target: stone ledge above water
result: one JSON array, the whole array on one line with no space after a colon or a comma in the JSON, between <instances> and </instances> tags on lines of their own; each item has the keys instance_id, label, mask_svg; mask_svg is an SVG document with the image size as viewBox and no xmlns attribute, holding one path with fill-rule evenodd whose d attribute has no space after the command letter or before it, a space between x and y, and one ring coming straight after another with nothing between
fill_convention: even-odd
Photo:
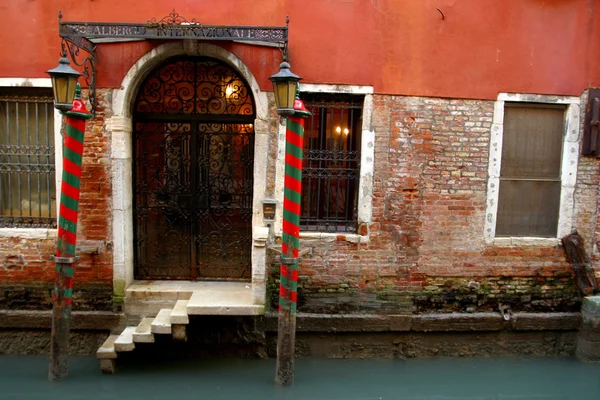
<instances>
[{"instance_id":1,"label":"stone ledge above water","mask_svg":"<svg viewBox=\"0 0 600 400\"><path fill-rule=\"evenodd\" d=\"M578 330L581 323L581 313L512 313L508 321L499 313L482 313L462 314L458 313L438 314L404 315L331 314L310 314L298 313L297 318L297 330L307 332L405 332L409 331L420 332L460 332L513 330L520 331L565 330ZM277 313L266 313L265 331L277 331Z\"/></svg>"}]
</instances>

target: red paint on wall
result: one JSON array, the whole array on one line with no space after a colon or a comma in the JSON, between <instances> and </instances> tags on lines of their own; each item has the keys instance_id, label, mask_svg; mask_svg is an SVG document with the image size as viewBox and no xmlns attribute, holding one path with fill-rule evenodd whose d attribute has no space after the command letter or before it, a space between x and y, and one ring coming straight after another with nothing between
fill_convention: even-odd
<instances>
[{"instance_id":1,"label":"red paint on wall","mask_svg":"<svg viewBox=\"0 0 600 400\"><path fill-rule=\"evenodd\" d=\"M0 77L45 77L45 71L55 66L60 46L56 15L62 9L65 21L142 22L167 15L173 8L188 19L195 18L205 24L241 25L284 25L286 15L290 16L290 56L293 70L307 82L373 85L376 93L465 98L495 99L498 92L521 92L578 95L587 87L600 85L600 70L592 56L600 52L600 20L593 17L600 9L597 0L435 0L405 1L389 0L340 2L315 0L301 2L288 0L264 0L258 7L255 1L244 0L196 1L173 0L167 4L162 1L87 1L73 0L35 1L5 0L0 6L0 37L13 39L0 42L1 58L13 60L0 64ZM102 44L98 46L98 87L118 87L131 64L157 43L138 42L126 44ZM262 89L270 89L267 77L277 71L280 58L279 50L228 43L224 45L242 59L256 77Z\"/></svg>"}]
</instances>

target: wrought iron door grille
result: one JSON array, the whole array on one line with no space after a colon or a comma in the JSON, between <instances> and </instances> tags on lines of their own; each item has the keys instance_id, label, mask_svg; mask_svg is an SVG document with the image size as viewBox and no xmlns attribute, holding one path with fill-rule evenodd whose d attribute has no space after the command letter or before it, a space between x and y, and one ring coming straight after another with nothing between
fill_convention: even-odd
<instances>
[{"instance_id":1,"label":"wrought iron door grille","mask_svg":"<svg viewBox=\"0 0 600 400\"><path fill-rule=\"evenodd\" d=\"M204 58L173 59L150 75L140 89L135 107L135 122L134 141L136 277L140 279L249 279L251 272L250 259L254 152L254 104L246 84L230 67L215 60Z\"/></svg>"},{"instance_id":2,"label":"wrought iron door grille","mask_svg":"<svg viewBox=\"0 0 600 400\"><path fill-rule=\"evenodd\" d=\"M304 137L304 144L301 229L309 231L336 232L356 232L357 204L360 162L360 151L362 111L364 97L358 95L302 94L301 96L312 115L306 122Z\"/></svg>"},{"instance_id":3,"label":"wrought iron door grille","mask_svg":"<svg viewBox=\"0 0 600 400\"><path fill-rule=\"evenodd\" d=\"M54 132L54 114L52 89L12 88L2 88L0 92L0 227L25 227L30 228L43 227L56 228Z\"/></svg>"}]
</instances>

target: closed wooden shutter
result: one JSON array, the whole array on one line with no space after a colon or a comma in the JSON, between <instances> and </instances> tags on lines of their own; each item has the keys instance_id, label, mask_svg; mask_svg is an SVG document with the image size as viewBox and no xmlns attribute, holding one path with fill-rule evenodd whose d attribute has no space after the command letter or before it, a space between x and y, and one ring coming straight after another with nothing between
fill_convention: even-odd
<instances>
[{"instance_id":1,"label":"closed wooden shutter","mask_svg":"<svg viewBox=\"0 0 600 400\"><path fill-rule=\"evenodd\" d=\"M565 114L565 106L529 104L525 105L507 103L505 107L503 139L496 236L515 236L556 237L558 224L561 183L560 176Z\"/></svg>"}]
</instances>

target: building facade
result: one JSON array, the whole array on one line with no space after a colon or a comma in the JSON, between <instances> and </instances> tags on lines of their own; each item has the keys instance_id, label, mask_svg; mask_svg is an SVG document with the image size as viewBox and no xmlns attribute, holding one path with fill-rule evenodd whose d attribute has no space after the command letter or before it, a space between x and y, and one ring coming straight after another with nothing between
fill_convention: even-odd
<instances>
[{"instance_id":1,"label":"building facade","mask_svg":"<svg viewBox=\"0 0 600 400\"><path fill-rule=\"evenodd\" d=\"M45 71L55 66L62 47L56 15L62 9L62 21L159 24L170 12L175 26L285 26L286 16L290 18L286 52L293 71L302 77L301 96L312 115L306 122L300 247L312 249L303 260L299 273L298 311L307 314L421 315L434 313L539 312L577 312L581 300L560 239L577 230L597 269L598 197L598 160L582 154L589 89L600 86L600 71L592 55L600 51L600 4L595 0L567 1L365 1L255 2L174 2L169 3L63 1L5 2L1 7L4 64L0 65L0 285L1 310L50 310L55 269L50 259L56 244L57 187L60 182L62 117L52 107L50 83ZM285 127L276 113L269 76L278 71L284 48L274 43L175 36L143 40L114 39L117 32L95 40L95 93L83 90L95 103L95 116L86 125L78 238L81 258L76 267L73 310L126 314L130 318L152 316L167 303L181 299L189 282L243 282L250 294L242 314L257 315L277 309L279 290L278 255L270 250L281 238ZM172 282L170 298L151 299L149 286L158 281ZM263 202L276 201L275 220L264 219Z\"/></svg>"}]
</instances>

